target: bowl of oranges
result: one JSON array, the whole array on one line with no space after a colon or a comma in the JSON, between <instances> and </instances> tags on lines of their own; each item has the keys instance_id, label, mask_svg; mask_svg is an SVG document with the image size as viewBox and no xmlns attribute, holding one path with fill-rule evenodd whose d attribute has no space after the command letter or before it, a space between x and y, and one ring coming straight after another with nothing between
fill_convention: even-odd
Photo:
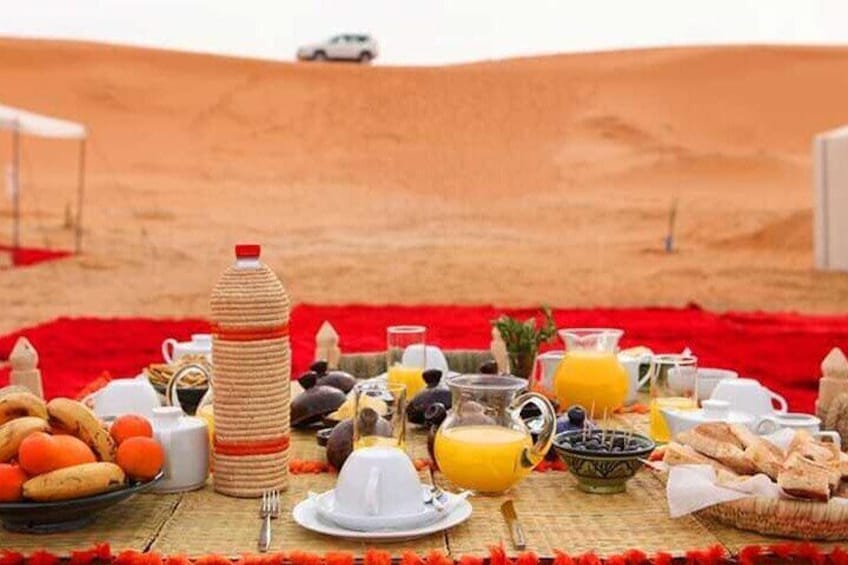
<instances>
[{"instance_id":1,"label":"bowl of oranges","mask_svg":"<svg viewBox=\"0 0 848 565\"><path fill-rule=\"evenodd\" d=\"M67 398L56 398L47 403L26 391L0 392L0 520L6 530L31 533L49 533L78 529L90 523L98 512L149 488L161 479L164 460L164 449L154 438L151 424L144 417L133 415L120 416L108 427L96 417L92 411L81 403Z\"/></svg>"}]
</instances>

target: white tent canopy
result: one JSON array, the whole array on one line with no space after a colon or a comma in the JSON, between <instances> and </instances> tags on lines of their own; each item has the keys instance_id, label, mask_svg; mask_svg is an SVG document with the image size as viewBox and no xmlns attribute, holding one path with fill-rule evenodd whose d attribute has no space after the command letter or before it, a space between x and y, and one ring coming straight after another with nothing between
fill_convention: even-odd
<instances>
[{"instance_id":1,"label":"white tent canopy","mask_svg":"<svg viewBox=\"0 0 848 565\"><path fill-rule=\"evenodd\" d=\"M41 137L72 139L84 139L88 136L86 128L83 124L38 114L17 108L0 104L0 128L10 130L16 130L23 134Z\"/></svg>"},{"instance_id":2,"label":"white tent canopy","mask_svg":"<svg viewBox=\"0 0 848 565\"><path fill-rule=\"evenodd\" d=\"M47 138L77 140L79 145L76 220L75 225L75 250L80 253L82 241L82 206L84 191L85 169L85 145L88 133L85 125L71 121L39 114L15 107L0 104L0 130L9 130L12 134L12 151L11 188L13 203L13 223L12 244L14 249L20 248L20 135L27 135Z\"/></svg>"}]
</instances>

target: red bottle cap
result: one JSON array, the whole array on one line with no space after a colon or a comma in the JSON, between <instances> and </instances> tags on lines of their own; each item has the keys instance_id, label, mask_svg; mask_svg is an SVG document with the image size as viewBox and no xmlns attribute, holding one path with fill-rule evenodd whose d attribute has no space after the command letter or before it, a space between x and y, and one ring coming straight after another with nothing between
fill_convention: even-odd
<instances>
[{"instance_id":1,"label":"red bottle cap","mask_svg":"<svg viewBox=\"0 0 848 565\"><path fill-rule=\"evenodd\" d=\"M237 244L235 247L235 254L237 259L256 259L260 257L261 250L261 246L257 244Z\"/></svg>"}]
</instances>

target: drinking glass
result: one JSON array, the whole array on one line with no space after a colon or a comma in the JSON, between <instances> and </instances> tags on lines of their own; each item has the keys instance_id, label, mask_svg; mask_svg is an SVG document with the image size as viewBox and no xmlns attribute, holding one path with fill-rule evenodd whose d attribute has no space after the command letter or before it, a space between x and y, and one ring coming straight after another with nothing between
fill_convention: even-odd
<instances>
[{"instance_id":1,"label":"drinking glass","mask_svg":"<svg viewBox=\"0 0 848 565\"><path fill-rule=\"evenodd\" d=\"M651 375L650 436L657 442L665 443L672 439L662 409L689 410L697 409L697 358L691 355L677 354L664 354L655 356Z\"/></svg>"},{"instance_id":2,"label":"drinking glass","mask_svg":"<svg viewBox=\"0 0 848 565\"><path fill-rule=\"evenodd\" d=\"M353 390L354 394L353 444L355 449L366 447L383 446L404 448L406 432L406 412L407 392L405 384L372 381L356 384Z\"/></svg>"},{"instance_id":3,"label":"drinking glass","mask_svg":"<svg viewBox=\"0 0 848 565\"><path fill-rule=\"evenodd\" d=\"M426 366L426 327L418 325L403 325L387 327L387 382L405 385L408 399L412 399L417 393L427 386L423 378L423 372Z\"/></svg>"}]
</instances>

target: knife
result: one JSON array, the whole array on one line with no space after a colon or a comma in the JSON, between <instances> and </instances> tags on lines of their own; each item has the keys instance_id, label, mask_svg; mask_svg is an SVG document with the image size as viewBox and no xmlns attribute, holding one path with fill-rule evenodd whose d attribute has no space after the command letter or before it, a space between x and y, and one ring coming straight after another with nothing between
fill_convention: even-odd
<instances>
[{"instance_id":1,"label":"knife","mask_svg":"<svg viewBox=\"0 0 848 565\"><path fill-rule=\"evenodd\" d=\"M526 547L526 537L523 528L518 519L513 502L511 499L504 502L500 508L502 514L509 529L513 545L516 550L524 550Z\"/></svg>"}]
</instances>

